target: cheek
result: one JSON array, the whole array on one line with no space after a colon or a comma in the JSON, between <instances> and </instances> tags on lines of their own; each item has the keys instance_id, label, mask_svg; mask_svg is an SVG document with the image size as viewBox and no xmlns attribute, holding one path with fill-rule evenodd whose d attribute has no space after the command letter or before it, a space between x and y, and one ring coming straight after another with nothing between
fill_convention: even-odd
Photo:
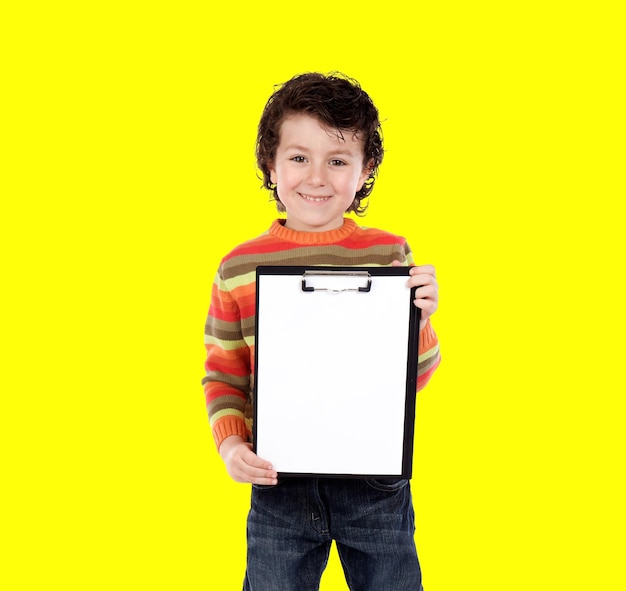
<instances>
[{"instance_id":1,"label":"cheek","mask_svg":"<svg viewBox=\"0 0 626 591\"><path fill-rule=\"evenodd\" d=\"M354 194L360 190L366 178L362 175L354 175L345 181L346 190Z\"/></svg>"},{"instance_id":2,"label":"cheek","mask_svg":"<svg viewBox=\"0 0 626 591\"><path fill-rule=\"evenodd\" d=\"M275 169L272 174L272 183L279 185L284 189L291 187L298 183L298 178L294 171L288 167L284 167L279 170Z\"/></svg>"}]
</instances>

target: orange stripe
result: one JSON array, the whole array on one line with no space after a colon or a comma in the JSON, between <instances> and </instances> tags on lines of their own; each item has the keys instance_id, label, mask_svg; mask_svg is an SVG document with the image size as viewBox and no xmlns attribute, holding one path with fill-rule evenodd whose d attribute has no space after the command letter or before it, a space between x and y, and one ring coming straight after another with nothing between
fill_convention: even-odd
<instances>
[{"instance_id":1,"label":"orange stripe","mask_svg":"<svg viewBox=\"0 0 626 591\"><path fill-rule=\"evenodd\" d=\"M207 382L204 387L205 399L207 404L222 396L227 395L237 396L238 397L245 401L246 397L240 390L228 386L222 382Z\"/></svg>"},{"instance_id":2,"label":"orange stripe","mask_svg":"<svg viewBox=\"0 0 626 591\"><path fill-rule=\"evenodd\" d=\"M250 372L249 362L243 358L234 361L219 359L211 355L211 359L207 359L205 363L205 368L207 372L213 371L226 374L231 374L238 377L243 377L249 374Z\"/></svg>"},{"instance_id":3,"label":"orange stripe","mask_svg":"<svg viewBox=\"0 0 626 591\"><path fill-rule=\"evenodd\" d=\"M222 349L219 345L213 344L206 344L207 356L211 358L211 360L216 359L221 362L227 363L231 363L246 357L248 347L240 347L230 350Z\"/></svg>"},{"instance_id":4,"label":"orange stripe","mask_svg":"<svg viewBox=\"0 0 626 591\"><path fill-rule=\"evenodd\" d=\"M419 338L419 353L420 355L436 346L438 343L438 339L430 323L430 319L428 319L426 324L420 333Z\"/></svg>"},{"instance_id":5,"label":"orange stripe","mask_svg":"<svg viewBox=\"0 0 626 591\"><path fill-rule=\"evenodd\" d=\"M250 299L250 298L254 299L256 292L256 285L255 281L250 282L250 283L234 288L231 292L233 298L237 301Z\"/></svg>"},{"instance_id":6,"label":"orange stripe","mask_svg":"<svg viewBox=\"0 0 626 591\"><path fill-rule=\"evenodd\" d=\"M211 303L209 311L209 316L212 316L220 320L231 322L235 322L239 321L239 318L236 306L230 305L230 302L224 296L224 292L222 292L216 287L214 287Z\"/></svg>"}]
</instances>

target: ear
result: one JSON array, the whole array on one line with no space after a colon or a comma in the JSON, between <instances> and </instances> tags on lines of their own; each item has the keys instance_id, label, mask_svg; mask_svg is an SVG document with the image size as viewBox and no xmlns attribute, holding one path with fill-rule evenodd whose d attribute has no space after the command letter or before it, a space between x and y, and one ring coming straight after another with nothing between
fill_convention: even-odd
<instances>
[{"instance_id":1,"label":"ear","mask_svg":"<svg viewBox=\"0 0 626 591\"><path fill-rule=\"evenodd\" d=\"M271 164L268 164L268 169L270 173L270 180L275 186L277 183L277 177L276 170L273 163L269 163Z\"/></svg>"},{"instance_id":2,"label":"ear","mask_svg":"<svg viewBox=\"0 0 626 591\"><path fill-rule=\"evenodd\" d=\"M359 190L362 188L365 182L370 176L373 170L374 166L374 160L370 159L364 167L360 177L359 178Z\"/></svg>"}]
</instances>

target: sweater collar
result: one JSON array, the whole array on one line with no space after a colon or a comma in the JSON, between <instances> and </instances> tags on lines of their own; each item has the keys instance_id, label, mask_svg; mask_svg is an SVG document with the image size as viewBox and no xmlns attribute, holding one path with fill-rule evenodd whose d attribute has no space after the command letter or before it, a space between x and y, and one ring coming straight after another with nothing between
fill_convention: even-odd
<instances>
[{"instance_id":1,"label":"sweater collar","mask_svg":"<svg viewBox=\"0 0 626 591\"><path fill-rule=\"evenodd\" d=\"M281 219L275 220L270 227L269 233L277 238L294 243L306 245L324 245L336 243L350 236L358 227L354 220L348 218L344 218L344 224L339 228L321 232L306 232L289 229L284 226L285 220Z\"/></svg>"}]
</instances>

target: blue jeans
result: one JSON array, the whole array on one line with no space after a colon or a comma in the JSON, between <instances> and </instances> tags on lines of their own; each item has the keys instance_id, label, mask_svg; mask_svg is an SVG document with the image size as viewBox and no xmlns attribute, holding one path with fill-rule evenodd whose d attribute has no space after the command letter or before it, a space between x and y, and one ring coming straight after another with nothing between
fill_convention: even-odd
<instances>
[{"instance_id":1,"label":"blue jeans","mask_svg":"<svg viewBox=\"0 0 626 591\"><path fill-rule=\"evenodd\" d=\"M351 591L422 591L421 573L414 542L414 516L409 482L405 480L370 480L348 479L284 478L274 487L253 486L250 512L248 518L248 555L244 591L317 591L334 538L348 585Z\"/></svg>"}]
</instances>

